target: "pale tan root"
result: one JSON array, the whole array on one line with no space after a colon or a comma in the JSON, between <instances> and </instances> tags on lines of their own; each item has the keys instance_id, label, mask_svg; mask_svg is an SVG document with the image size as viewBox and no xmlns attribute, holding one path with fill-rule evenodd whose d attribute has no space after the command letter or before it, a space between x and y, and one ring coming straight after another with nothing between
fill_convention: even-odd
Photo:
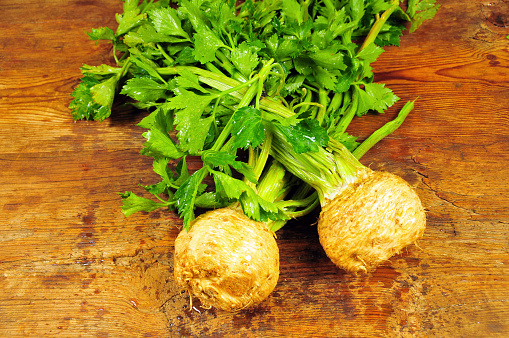
<instances>
[{"instance_id":1,"label":"pale tan root","mask_svg":"<svg viewBox=\"0 0 509 338\"><path fill-rule=\"evenodd\" d=\"M405 247L413 243L424 234L426 219L424 209L419 198L411 186L401 178L390 173L369 171L364 176L352 185L342 189L334 198L323 206L318 223L318 229L320 242L329 258L338 266L347 271L356 273L374 270L379 265L401 251Z\"/></svg>"},{"instance_id":2,"label":"pale tan root","mask_svg":"<svg viewBox=\"0 0 509 338\"><path fill-rule=\"evenodd\" d=\"M227 208L222 208L205 213L192 222L189 232L181 231L175 242L175 266L174 275L178 284L189 291L194 297L199 298L204 306L211 306L230 311L237 311L258 304L268 296L276 286L279 275L279 251L273 234L263 223L252 221L239 210Z\"/></svg>"}]
</instances>

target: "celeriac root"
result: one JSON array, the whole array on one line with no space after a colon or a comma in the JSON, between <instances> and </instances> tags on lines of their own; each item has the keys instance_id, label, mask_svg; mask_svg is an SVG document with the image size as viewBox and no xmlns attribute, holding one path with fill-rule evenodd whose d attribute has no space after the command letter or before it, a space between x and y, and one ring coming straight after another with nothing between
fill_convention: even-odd
<instances>
[{"instance_id":1,"label":"celeriac root","mask_svg":"<svg viewBox=\"0 0 509 338\"><path fill-rule=\"evenodd\" d=\"M400 177L390 173L374 171L367 169L356 182L341 189L337 195L323 205L318 224L319 240L327 255L338 267L353 273L371 271L405 247L413 243L424 234L426 219L424 209L418 196L411 186Z\"/></svg>"},{"instance_id":2,"label":"celeriac root","mask_svg":"<svg viewBox=\"0 0 509 338\"><path fill-rule=\"evenodd\" d=\"M279 275L279 251L273 233L269 231L265 224L251 220L240 210L229 208L223 208L210 211L196 218L191 224L188 232L184 230L179 234L175 242L175 268L174 273L177 284L186 289L195 297L200 299L204 307L211 306L230 311L236 311L258 304L270 294L276 286Z\"/></svg>"}]
</instances>

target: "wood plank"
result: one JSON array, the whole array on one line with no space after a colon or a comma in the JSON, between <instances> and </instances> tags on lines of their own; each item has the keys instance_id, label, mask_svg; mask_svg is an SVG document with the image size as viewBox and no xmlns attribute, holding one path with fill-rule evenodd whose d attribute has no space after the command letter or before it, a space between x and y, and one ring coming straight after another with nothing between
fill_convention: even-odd
<instances>
[{"instance_id":1,"label":"wood plank","mask_svg":"<svg viewBox=\"0 0 509 338\"><path fill-rule=\"evenodd\" d=\"M264 337L471 336L503 337L509 335L509 208L509 94L509 50L506 2L439 0L442 6L435 19L413 34L405 34L399 48L387 48L375 65L375 80L386 83L402 99L384 115L356 119L349 130L363 137L394 117L405 101L417 99L416 107L399 130L373 148L362 160L367 166L400 174L415 187L427 209L428 225L424 238L367 276L349 276L335 267L321 249L314 225L316 214L290 223L277 234L281 257L281 277L274 293L258 307L233 314L201 307L196 301L190 309L188 296L176 287L173 280L173 243L182 222L170 211L123 217L117 193L129 190L141 191L137 183L152 184L156 179L150 159L139 154L142 130L135 125L145 114L118 105L112 118L104 122L73 122L67 107L82 64L112 63L109 45L90 42L84 31L103 26L115 27L114 14L122 9L122 1L3 1L0 5L0 133L0 321L0 337L55 336L121 337L126 336L163 337Z\"/></svg>"}]
</instances>

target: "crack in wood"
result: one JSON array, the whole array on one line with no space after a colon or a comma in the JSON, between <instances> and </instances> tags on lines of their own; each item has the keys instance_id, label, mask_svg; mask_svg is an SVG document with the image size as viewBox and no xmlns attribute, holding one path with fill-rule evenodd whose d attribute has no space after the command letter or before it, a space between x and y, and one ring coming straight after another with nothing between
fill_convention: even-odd
<instances>
[{"instance_id":1,"label":"crack in wood","mask_svg":"<svg viewBox=\"0 0 509 338\"><path fill-rule=\"evenodd\" d=\"M440 200L444 202L448 205L460 210L467 212L471 218L474 216L478 216L480 215L477 211L473 209L469 209L459 205L452 201L440 195L440 192L436 189L431 186L425 179L429 179L429 175L426 174L422 172L417 169L412 169L421 179L422 184L428 188L434 195L436 197ZM412 158L415 163L419 163L413 158ZM465 196L467 195L457 194L460 196Z\"/></svg>"}]
</instances>

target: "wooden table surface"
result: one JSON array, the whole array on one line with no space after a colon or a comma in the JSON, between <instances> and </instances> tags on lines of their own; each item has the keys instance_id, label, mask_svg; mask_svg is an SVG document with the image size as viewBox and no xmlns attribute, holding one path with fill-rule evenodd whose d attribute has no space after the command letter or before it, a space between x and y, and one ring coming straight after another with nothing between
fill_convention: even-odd
<instances>
[{"instance_id":1,"label":"wooden table surface","mask_svg":"<svg viewBox=\"0 0 509 338\"><path fill-rule=\"evenodd\" d=\"M384 82L402 98L395 108L400 108L405 101L419 98L415 109L399 130L375 147L363 159L364 164L404 176L417 190L427 210L428 226L423 239L369 275L355 277L338 270L328 259L319 245L313 218L288 224L278 235L281 258L281 278L273 294L258 307L233 314L189 305L189 297L175 286L172 275L172 250L181 221L171 213L159 212L123 217L117 192L136 189L137 183L156 183L150 159L139 154L142 130L134 125L145 115L132 109L116 107L112 118L104 122L73 122L69 112L70 93L79 81L81 64L113 63L108 45L92 43L84 32L102 26L116 27L114 14L121 11L122 1L4 0L0 1L0 299L0 337L37 337L58 335L68 337L340 337L397 336L484 337L509 336L509 38L509 1L439 0L442 6L435 19L427 22L414 34L405 34L399 48L388 48L376 64L376 81ZM393 108L384 115L358 119L351 127L357 135L365 136L396 115Z\"/></svg>"}]
</instances>

